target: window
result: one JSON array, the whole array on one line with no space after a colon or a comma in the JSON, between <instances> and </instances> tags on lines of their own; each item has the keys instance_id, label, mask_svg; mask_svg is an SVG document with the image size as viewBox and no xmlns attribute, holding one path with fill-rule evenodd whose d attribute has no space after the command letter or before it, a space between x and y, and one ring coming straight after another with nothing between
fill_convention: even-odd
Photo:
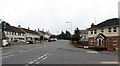
<instances>
[{"instance_id":1,"label":"window","mask_svg":"<svg viewBox=\"0 0 120 66\"><path fill-rule=\"evenodd\" d=\"M16 31L15 34L16 36Z\"/></svg>"},{"instance_id":2,"label":"window","mask_svg":"<svg viewBox=\"0 0 120 66\"><path fill-rule=\"evenodd\" d=\"M113 27L113 32L117 32L117 28L115 27Z\"/></svg>"},{"instance_id":3,"label":"window","mask_svg":"<svg viewBox=\"0 0 120 66\"><path fill-rule=\"evenodd\" d=\"M86 40L86 35L84 35L84 40Z\"/></svg>"},{"instance_id":4,"label":"window","mask_svg":"<svg viewBox=\"0 0 120 66\"><path fill-rule=\"evenodd\" d=\"M97 34L97 30L94 30L94 34Z\"/></svg>"},{"instance_id":5,"label":"window","mask_svg":"<svg viewBox=\"0 0 120 66\"><path fill-rule=\"evenodd\" d=\"M102 28L101 30L102 34L104 31Z\"/></svg>"},{"instance_id":6,"label":"window","mask_svg":"<svg viewBox=\"0 0 120 66\"><path fill-rule=\"evenodd\" d=\"M18 36L21 36L21 33L18 33Z\"/></svg>"},{"instance_id":7,"label":"window","mask_svg":"<svg viewBox=\"0 0 120 66\"><path fill-rule=\"evenodd\" d=\"M91 30L91 34L93 34L93 30Z\"/></svg>"},{"instance_id":8,"label":"window","mask_svg":"<svg viewBox=\"0 0 120 66\"><path fill-rule=\"evenodd\" d=\"M24 33L21 35L24 36Z\"/></svg>"},{"instance_id":9,"label":"window","mask_svg":"<svg viewBox=\"0 0 120 66\"><path fill-rule=\"evenodd\" d=\"M113 46L116 46L117 44L117 39L113 39Z\"/></svg>"},{"instance_id":10,"label":"window","mask_svg":"<svg viewBox=\"0 0 120 66\"><path fill-rule=\"evenodd\" d=\"M12 35L14 35L14 32L12 32Z\"/></svg>"},{"instance_id":11,"label":"window","mask_svg":"<svg viewBox=\"0 0 120 66\"><path fill-rule=\"evenodd\" d=\"M9 32L9 35L11 35L11 32Z\"/></svg>"},{"instance_id":12,"label":"window","mask_svg":"<svg viewBox=\"0 0 120 66\"><path fill-rule=\"evenodd\" d=\"M92 45L94 45L93 40L91 38L90 43Z\"/></svg>"},{"instance_id":13,"label":"window","mask_svg":"<svg viewBox=\"0 0 120 66\"><path fill-rule=\"evenodd\" d=\"M108 28L108 32L111 32L111 28Z\"/></svg>"},{"instance_id":14,"label":"window","mask_svg":"<svg viewBox=\"0 0 120 66\"><path fill-rule=\"evenodd\" d=\"M6 35L8 35L8 32L6 30Z\"/></svg>"},{"instance_id":15,"label":"window","mask_svg":"<svg viewBox=\"0 0 120 66\"><path fill-rule=\"evenodd\" d=\"M86 35L84 35L84 38L86 38Z\"/></svg>"},{"instance_id":16,"label":"window","mask_svg":"<svg viewBox=\"0 0 120 66\"><path fill-rule=\"evenodd\" d=\"M13 38L11 38L11 41L13 41Z\"/></svg>"}]
</instances>

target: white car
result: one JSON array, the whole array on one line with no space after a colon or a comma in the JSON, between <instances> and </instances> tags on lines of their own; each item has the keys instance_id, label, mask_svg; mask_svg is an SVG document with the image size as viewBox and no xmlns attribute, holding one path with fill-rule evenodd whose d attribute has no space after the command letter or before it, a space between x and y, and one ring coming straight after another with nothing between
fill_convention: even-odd
<instances>
[{"instance_id":1,"label":"white car","mask_svg":"<svg viewBox=\"0 0 120 66\"><path fill-rule=\"evenodd\" d=\"M11 45L10 44L10 42L8 40L4 39L2 41L2 45L3 47Z\"/></svg>"},{"instance_id":2,"label":"white car","mask_svg":"<svg viewBox=\"0 0 120 66\"><path fill-rule=\"evenodd\" d=\"M52 41L56 41L58 39L56 38L51 38Z\"/></svg>"}]
</instances>

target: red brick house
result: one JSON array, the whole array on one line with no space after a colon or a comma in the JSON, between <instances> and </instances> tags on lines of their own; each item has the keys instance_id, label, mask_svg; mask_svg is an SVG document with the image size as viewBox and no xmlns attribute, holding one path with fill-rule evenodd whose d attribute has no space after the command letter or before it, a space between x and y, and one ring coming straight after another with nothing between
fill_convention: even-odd
<instances>
[{"instance_id":1,"label":"red brick house","mask_svg":"<svg viewBox=\"0 0 120 66\"><path fill-rule=\"evenodd\" d=\"M112 18L114 19L109 19L100 23L96 25L95 26L92 22L91 28L88 28L88 37L89 47L90 47L99 48L97 47L105 48L110 51L115 50L113 49L118 49L118 47L120 44L120 24L119 20L120 20L119 18Z\"/></svg>"}]
</instances>

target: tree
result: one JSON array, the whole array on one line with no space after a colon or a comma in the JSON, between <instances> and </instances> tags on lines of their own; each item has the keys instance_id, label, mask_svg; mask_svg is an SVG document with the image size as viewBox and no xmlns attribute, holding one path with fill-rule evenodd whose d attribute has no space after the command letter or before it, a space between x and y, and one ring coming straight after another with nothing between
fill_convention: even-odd
<instances>
[{"instance_id":1,"label":"tree","mask_svg":"<svg viewBox=\"0 0 120 66\"><path fill-rule=\"evenodd\" d=\"M57 35L57 38L60 39L64 39L65 34L62 30L61 33L62 34Z\"/></svg>"},{"instance_id":2,"label":"tree","mask_svg":"<svg viewBox=\"0 0 120 66\"><path fill-rule=\"evenodd\" d=\"M81 38L78 34L74 34L73 36L72 34L72 41L77 41L78 42Z\"/></svg>"},{"instance_id":3,"label":"tree","mask_svg":"<svg viewBox=\"0 0 120 66\"><path fill-rule=\"evenodd\" d=\"M80 35L80 31L77 27L74 31L74 34L72 36L72 41L77 41L77 42L81 39Z\"/></svg>"},{"instance_id":4,"label":"tree","mask_svg":"<svg viewBox=\"0 0 120 66\"><path fill-rule=\"evenodd\" d=\"M74 34L80 34L80 31L77 27L74 32Z\"/></svg>"},{"instance_id":5,"label":"tree","mask_svg":"<svg viewBox=\"0 0 120 66\"><path fill-rule=\"evenodd\" d=\"M70 40L71 38L71 33L70 32L66 30L65 38L66 40Z\"/></svg>"}]
</instances>

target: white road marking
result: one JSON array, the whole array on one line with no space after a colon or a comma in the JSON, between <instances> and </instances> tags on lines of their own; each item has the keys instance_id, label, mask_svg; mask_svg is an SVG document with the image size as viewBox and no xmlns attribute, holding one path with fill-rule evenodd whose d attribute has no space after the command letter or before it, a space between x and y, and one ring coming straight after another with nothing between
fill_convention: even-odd
<instances>
[{"instance_id":1,"label":"white road marking","mask_svg":"<svg viewBox=\"0 0 120 66\"><path fill-rule=\"evenodd\" d=\"M35 58L34 62L38 61L36 60Z\"/></svg>"},{"instance_id":2,"label":"white road marking","mask_svg":"<svg viewBox=\"0 0 120 66\"><path fill-rule=\"evenodd\" d=\"M36 62L36 64L39 64L41 62Z\"/></svg>"},{"instance_id":3,"label":"white road marking","mask_svg":"<svg viewBox=\"0 0 120 66\"><path fill-rule=\"evenodd\" d=\"M34 60L34 61L29 62L28 64L33 64L34 62L36 64L40 63L40 62L36 62L36 61L40 60L40 61L42 61L48 58L48 54L50 55L53 55L48 53L50 53L62 45L61 45L58 46L47 53L39 57L39 58L37 58L37 60ZM40 47L41 48L41 47ZM35 62L36 62L36 63Z\"/></svg>"},{"instance_id":4,"label":"white road marking","mask_svg":"<svg viewBox=\"0 0 120 66\"><path fill-rule=\"evenodd\" d=\"M2 54L3 55L7 55L15 52L10 52Z\"/></svg>"},{"instance_id":5,"label":"white road marking","mask_svg":"<svg viewBox=\"0 0 120 66\"><path fill-rule=\"evenodd\" d=\"M22 52L25 52L32 51L32 49L28 50Z\"/></svg>"},{"instance_id":6,"label":"white road marking","mask_svg":"<svg viewBox=\"0 0 120 66\"><path fill-rule=\"evenodd\" d=\"M32 61L27 64L33 64L35 62Z\"/></svg>"},{"instance_id":7,"label":"white road marking","mask_svg":"<svg viewBox=\"0 0 120 66\"><path fill-rule=\"evenodd\" d=\"M23 50L18 50L20 51L15 51L2 54L2 55L6 55L11 54L17 52L23 52Z\"/></svg>"},{"instance_id":8,"label":"white road marking","mask_svg":"<svg viewBox=\"0 0 120 66\"><path fill-rule=\"evenodd\" d=\"M1 57L3 58L7 58L15 55L16 54L12 54L7 56Z\"/></svg>"},{"instance_id":9,"label":"white road marking","mask_svg":"<svg viewBox=\"0 0 120 66\"><path fill-rule=\"evenodd\" d=\"M100 62L100 63L105 64L118 64L118 61L108 61L104 62Z\"/></svg>"},{"instance_id":10,"label":"white road marking","mask_svg":"<svg viewBox=\"0 0 120 66\"><path fill-rule=\"evenodd\" d=\"M99 53L96 51L86 51L89 53Z\"/></svg>"},{"instance_id":11,"label":"white road marking","mask_svg":"<svg viewBox=\"0 0 120 66\"><path fill-rule=\"evenodd\" d=\"M39 63L35 61L43 59L46 59L46 56L49 54L44 54L46 55L43 55L40 57L28 63L28 64L32 64L36 62L36 63Z\"/></svg>"},{"instance_id":12,"label":"white road marking","mask_svg":"<svg viewBox=\"0 0 120 66\"><path fill-rule=\"evenodd\" d=\"M49 57L46 57L40 60L41 61L42 61L48 58Z\"/></svg>"}]
</instances>

